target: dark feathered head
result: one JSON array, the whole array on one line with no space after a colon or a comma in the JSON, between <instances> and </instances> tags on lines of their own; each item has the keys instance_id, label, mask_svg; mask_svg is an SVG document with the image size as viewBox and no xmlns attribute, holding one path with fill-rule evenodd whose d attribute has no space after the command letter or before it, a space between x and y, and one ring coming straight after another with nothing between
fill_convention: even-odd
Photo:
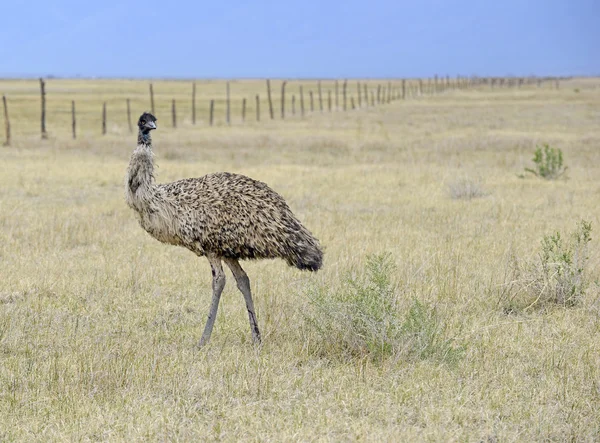
<instances>
[{"instance_id":1,"label":"dark feathered head","mask_svg":"<svg viewBox=\"0 0 600 443\"><path fill-rule=\"evenodd\" d=\"M157 120L152 114L145 112L140 117L138 123L139 130L145 133L157 128L156 123Z\"/></svg>"}]
</instances>

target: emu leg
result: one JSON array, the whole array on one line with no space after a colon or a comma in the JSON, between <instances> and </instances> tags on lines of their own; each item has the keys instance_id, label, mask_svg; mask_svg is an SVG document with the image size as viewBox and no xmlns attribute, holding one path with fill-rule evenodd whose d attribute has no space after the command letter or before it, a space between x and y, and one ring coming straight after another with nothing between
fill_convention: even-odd
<instances>
[{"instance_id":1,"label":"emu leg","mask_svg":"<svg viewBox=\"0 0 600 443\"><path fill-rule=\"evenodd\" d=\"M220 257L208 257L210 264L213 278L212 285L213 295L207 322L199 344L199 346L203 346L209 341L216 317L221 294L225 285L225 274L223 270Z\"/></svg>"},{"instance_id":2,"label":"emu leg","mask_svg":"<svg viewBox=\"0 0 600 443\"><path fill-rule=\"evenodd\" d=\"M231 270L236 280L237 286L240 291L243 295L245 299L251 329L254 343L261 343L261 337L256 318L250 287L250 282L248 276L239 264L238 260L232 259L225 259L226 263Z\"/></svg>"}]
</instances>

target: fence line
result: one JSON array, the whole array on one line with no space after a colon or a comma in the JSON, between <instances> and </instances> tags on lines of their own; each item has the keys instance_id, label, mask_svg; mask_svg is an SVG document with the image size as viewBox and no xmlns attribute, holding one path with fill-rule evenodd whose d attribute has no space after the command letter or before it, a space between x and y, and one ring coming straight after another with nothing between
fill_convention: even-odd
<instances>
[{"instance_id":1,"label":"fence line","mask_svg":"<svg viewBox=\"0 0 600 443\"><path fill-rule=\"evenodd\" d=\"M513 88L517 90L529 86L540 88L545 84L549 84L552 89L559 89L561 78L549 77L492 77L484 78L455 76L435 76L431 78L387 80L384 84L374 81L356 81L356 91L348 89L348 79L325 81L321 80L309 81L281 81L280 109L280 118L283 120L290 116L306 118L308 113L340 110L347 111L368 108L410 98L431 96L442 92L478 88L487 88L491 90ZM50 118L51 126L55 120L66 121L70 117L72 138L76 139L81 130L81 121L89 121L89 111L81 112L89 107L80 105L98 101L93 98L81 97L77 107L74 99L56 110L52 106L53 100L52 87L48 95L47 86L48 79L39 78L41 110L40 118L42 139L48 139L47 118ZM129 132L133 132L131 99L127 96L124 109L121 99L111 99L102 101L101 135L108 133L108 107L110 110L112 119L122 121L126 119ZM218 124L217 108L224 114L226 125L232 125L231 106L231 85L227 80L224 100L222 95L218 100L214 98L210 99L208 121L209 127ZM4 112L5 145L12 145L15 133L9 119L8 104L9 98L5 93L2 97ZM172 97L166 102L164 92L160 97L160 109L164 111L170 101L172 128L181 126L177 120L176 98ZM191 100L191 125L197 124L196 101L198 90L196 82L192 82L191 95L188 88L185 101ZM266 79L269 113L270 119L275 120L274 98L272 92L272 79ZM238 122L246 123L247 107L247 98L238 96L241 104L241 118ZM150 108L156 115L154 83L149 83ZM306 85L302 83L310 83L316 87L316 91L309 89L309 109L305 105L304 89ZM260 123L260 95L255 94L255 103L256 121ZM13 118L24 113L19 111L14 112L15 105L19 110L19 102L12 99L11 104ZM291 114L286 115L286 103L290 100ZM135 94L136 105L140 102L139 94ZM68 113L69 117L52 117ZM31 102L28 98L20 103ZM182 92L174 94L181 98ZM67 101L62 96L61 102ZM183 127L187 121L183 119ZM46 109L49 102L50 110Z\"/></svg>"}]
</instances>

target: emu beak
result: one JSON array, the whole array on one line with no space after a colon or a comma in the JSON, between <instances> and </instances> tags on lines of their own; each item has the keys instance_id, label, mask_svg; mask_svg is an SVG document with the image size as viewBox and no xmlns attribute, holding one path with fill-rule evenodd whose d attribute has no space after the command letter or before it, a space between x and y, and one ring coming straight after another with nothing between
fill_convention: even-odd
<instances>
[{"instance_id":1,"label":"emu beak","mask_svg":"<svg viewBox=\"0 0 600 443\"><path fill-rule=\"evenodd\" d=\"M156 129L157 127L155 123L156 122L150 121L148 121L145 126L149 129Z\"/></svg>"}]
</instances>

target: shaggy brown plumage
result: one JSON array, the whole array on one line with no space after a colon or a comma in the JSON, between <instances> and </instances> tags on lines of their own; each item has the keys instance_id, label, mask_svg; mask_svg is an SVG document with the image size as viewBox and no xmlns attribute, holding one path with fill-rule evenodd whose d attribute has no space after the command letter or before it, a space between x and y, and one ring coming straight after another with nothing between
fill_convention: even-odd
<instances>
[{"instance_id":1,"label":"shaggy brown plumage","mask_svg":"<svg viewBox=\"0 0 600 443\"><path fill-rule=\"evenodd\" d=\"M248 278L237 260L244 259L282 258L290 265L303 270L317 271L321 266L323 255L318 241L296 218L282 197L265 184L242 175L224 172L209 174L203 177L180 180L172 183L155 185L154 164L150 131L156 128L155 117L145 112L139 119L138 144L131 157L126 184L126 198L128 205L136 211L141 226L152 236L162 242L185 247L199 256L206 256L211 264L213 275L213 302L201 344L205 344L210 337L220 297L225 281L221 260L229 266L246 301L254 340L260 342L260 335L255 317Z\"/></svg>"}]
</instances>

